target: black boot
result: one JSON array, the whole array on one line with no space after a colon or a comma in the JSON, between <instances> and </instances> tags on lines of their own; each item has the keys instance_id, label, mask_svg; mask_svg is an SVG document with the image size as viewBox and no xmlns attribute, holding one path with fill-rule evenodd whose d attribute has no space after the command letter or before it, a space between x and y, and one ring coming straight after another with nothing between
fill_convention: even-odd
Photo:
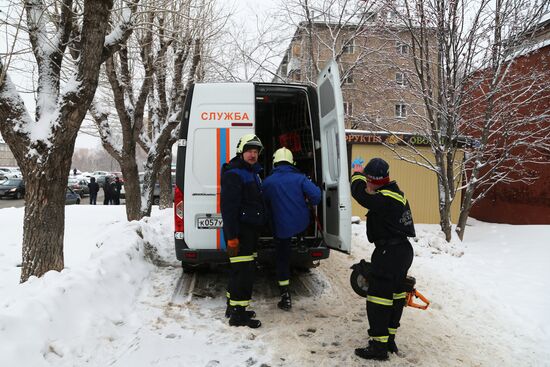
<instances>
[{"instance_id":1,"label":"black boot","mask_svg":"<svg viewBox=\"0 0 550 367\"><path fill-rule=\"evenodd\" d=\"M365 348L359 348L355 349L355 355L365 359L382 360L388 360L387 347L387 343L376 341L370 340L369 345Z\"/></svg>"},{"instance_id":2,"label":"black boot","mask_svg":"<svg viewBox=\"0 0 550 367\"><path fill-rule=\"evenodd\" d=\"M291 297L289 292L288 287L281 287L281 299L277 304L280 309L287 311L289 311L292 307Z\"/></svg>"},{"instance_id":3,"label":"black boot","mask_svg":"<svg viewBox=\"0 0 550 367\"><path fill-rule=\"evenodd\" d=\"M395 334L390 334L389 337L387 345L388 352L398 354L398 348L395 342Z\"/></svg>"},{"instance_id":4,"label":"black boot","mask_svg":"<svg viewBox=\"0 0 550 367\"><path fill-rule=\"evenodd\" d=\"M235 306L231 314L229 321L229 326L247 326L251 328L257 328L261 326L261 321L253 319L247 315L245 307L239 306Z\"/></svg>"},{"instance_id":5,"label":"black boot","mask_svg":"<svg viewBox=\"0 0 550 367\"><path fill-rule=\"evenodd\" d=\"M233 311L233 306L232 308L229 304L229 301L227 301L226 311L225 312L225 317L229 319ZM246 310L245 312L248 317L251 318L255 318L256 316L256 315L255 311L249 310L251 311Z\"/></svg>"}]
</instances>

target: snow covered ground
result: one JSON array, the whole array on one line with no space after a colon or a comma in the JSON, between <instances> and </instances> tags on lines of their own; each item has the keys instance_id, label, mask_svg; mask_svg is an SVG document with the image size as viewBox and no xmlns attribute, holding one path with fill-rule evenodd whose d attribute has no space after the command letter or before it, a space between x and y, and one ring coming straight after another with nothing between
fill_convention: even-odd
<instances>
[{"instance_id":1,"label":"snow covered ground","mask_svg":"<svg viewBox=\"0 0 550 367\"><path fill-rule=\"evenodd\" d=\"M293 312L286 313L276 308L277 297L261 297L252 304L263 324L259 329L231 328L224 317L225 301L223 293L202 297L188 297L184 302L172 302L174 289L182 271L173 255L172 210L155 211L151 218L129 223L125 221L124 206L85 206L66 207L65 269L19 285L23 208L0 209L0 366L34 367L47 366L357 366L368 364L353 355L353 349L367 342L365 300L354 294L349 285L350 265L369 256L373 248L366 240L364 222L353 225L352 256L333 252L330 258L309 273L294 275L305 279L312 287L312 297L295 297ZM435 225L418 225L414 242L415 258L410 273L417 278L417 288L433 302L427 311L406 308L398 334L399 356L392 355L389 362L376 362L371 365L414 366L550 366L550 297L548 291L550 285L550 226L515 226L484 223L471 220L464 243L453 241L449 246L442 239Z\"/></svg>"}]
</instances>

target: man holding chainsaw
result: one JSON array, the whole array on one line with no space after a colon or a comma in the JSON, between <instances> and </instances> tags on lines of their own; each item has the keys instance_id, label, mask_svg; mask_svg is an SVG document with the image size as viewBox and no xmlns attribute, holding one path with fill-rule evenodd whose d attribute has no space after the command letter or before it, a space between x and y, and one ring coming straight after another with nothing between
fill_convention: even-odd
<instances>
[{"instance_id":1,"label":"man holding chainsaw","mask_svg":"<svg viewBox=\"0 0 550 367\"><path fill-rule=\"evenodd\" d=\"M404 282L413 259L413 249L407 237L415 237L414 225L409 203L395 181L390 181L388 163L380 158L372 158L363 170L362 160L355 160L352 165L354 172L351 179L351 187L352 195L356 201L368 210L366 223L368 240L376 246L371 258L372 270L368 277L367 312L370 327L368 331L370 338L367 347L355 349L355 354L362 358L369 359L384 360L388 359L388 352L397 353L398 349L395 342L395 337L406 299L406 293Z\"/></svg>"}]
</instances>

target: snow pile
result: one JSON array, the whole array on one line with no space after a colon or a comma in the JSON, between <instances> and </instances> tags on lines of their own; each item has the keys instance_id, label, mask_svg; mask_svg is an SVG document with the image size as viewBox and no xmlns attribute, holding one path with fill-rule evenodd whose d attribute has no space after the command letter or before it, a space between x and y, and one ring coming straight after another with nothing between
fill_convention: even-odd
<instances>
[{"instance_id":1,"label":"snow pile","mask_svg":"<svg viewBox=\"0 0 550 367\"><path fill-rule=\"evenodd\" d=\"M50 272L39 279L35 278L19 285L23 208L0 209L0 222L7 225L3 228L4 245L0 249L0 338L0 366L36 367L45 366L129 366L174 365L189 366L254 365L270 358L270 351L248 328L230 328L220 309L226 305L210 301L215 306L213 310L197 308L196 304L172 304L171 297L181 272L181 264L175 259L172 226L173 210L153 211L153 217L127 223L123 206L81 206L66 207L65 263L67 268L61 272Z\"/></svg>"},{"instance_id":2,"label":"snow pile","mask_svg":"<svg viewBox=\"0 0 550 367\"><path fill-rule=\"evenodd\" d=\"M439 228L439 226L419 225L421 226L416 226L416 237L411 240L415 248L415 256L427 256L431 257L436 254L446 253L453 256L460 257L464 255L465 245L459 240L454 231L452 233L453 236L450 242L446 242L444 233Z\"/></svg>"},{"instance_id":3,"label":"snow pile","mask_svg":"<svg viewBox=\"0 0 550 367\"><path fill-rule=\"evenodd\" d=\"M90 329L108 329L112 325L117 325L124 322L139 294L142 282L147 278L153 267L144 260L144 243L136 231L141 225L135 222L129 224L119 223L108 227L104 236L96 245L96 249L89 254L89 259L77 264L72 264L61 272L50 271L41 278L32 277L27 283L3 289L0 318L0 339L11 341L7 343L0 343L0 362L2 366L14 365L8 361L18 361L18 366L46 366L67 354L79 354L79 349L86 345Z\"/></svg>"},{"instance_id":4,"label":"snow pile","mask_svg":"<svg viewBox=\"0 0 550 367\"><path fill-rule=\"evenodd\" d=\"M349 284L350 266L362 258L369 259L375 246L367 241L364 222L352 225L352 256L332 251L331 256L310 272L297 272L292 275L293 310L285 313L277 308L278 292L274 276L265 271L258 273L252 305L263 325L258 329L228 327L225 317L225 277L223 273L217 278L210 272L184 275L173 253L172 210L154 211L152 217L128 223L125 219L124 207L79 205L66 208L65 260L67 268L60 273L52 272L19 285L23 208L0 209L2 236L0 254L0 366L41 367L96 366L143 367L155 365L170 366L363 366L366 362L353 355L353 348L366 345L368 324L365 309L365 300L354 293ZM550 226L514 226L485 223L471 220L463 244L455 239L447 245L437 225L416 225L417 237L412 240L415 256L410 272L417 280L417 288L432 302L427 312L406 308L398 334L399 356L392 355L387 365L412 366L539 366L548 364L550 353L543 347L550 344L550 298L543 293L550 286L549 247ZM208 286L195 290L182 302L174 301L174 291L182 278Z\"/></svg>"}]
</instances>

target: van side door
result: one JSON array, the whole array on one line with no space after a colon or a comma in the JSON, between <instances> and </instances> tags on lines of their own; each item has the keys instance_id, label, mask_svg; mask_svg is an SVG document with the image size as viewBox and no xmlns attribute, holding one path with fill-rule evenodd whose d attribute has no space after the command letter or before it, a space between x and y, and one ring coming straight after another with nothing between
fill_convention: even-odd
<instances>
[{"instance_id":1,"label":"van side door","mask_svg":"<svg viewBox=\"0 0 550 367\"><path fill-rule=\"evenodd\" d=\"M324 205L324 224L323 233L326 244L331 248L348 253L351 251L351 197L346 143L345 136L343 101L340 85L338 66L335 61L331 60L320 73L317 82L317 91L319 106L320 135L322 170L322 186Z\"/></svg>"}]
</instances>

